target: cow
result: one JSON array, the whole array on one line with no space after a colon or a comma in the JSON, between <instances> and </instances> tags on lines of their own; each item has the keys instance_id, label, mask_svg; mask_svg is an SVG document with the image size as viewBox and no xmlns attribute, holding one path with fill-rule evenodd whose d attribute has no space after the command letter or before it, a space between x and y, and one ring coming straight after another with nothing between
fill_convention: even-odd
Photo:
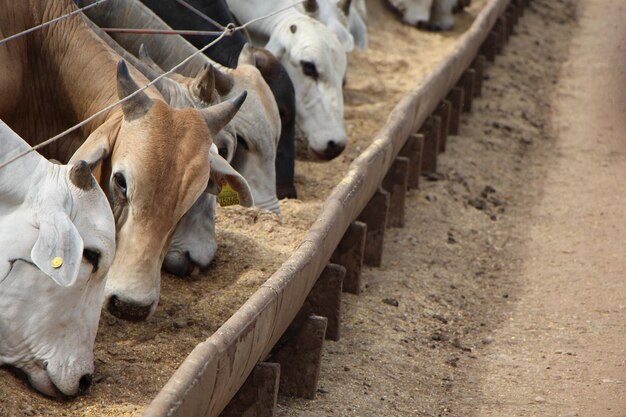
<instances>
[{"instance_id":1,"label":"cow","mask_svg":"<svg viewBox=\"0 0 626 417\"><path fill-rule=\"evenodd\" d=\"M197 266L202 271L207 269L214 258L217 250L215 227L215 215L216 197L209 193L203 193L181 219L176 228L162 266L165 271L180 277L189 276ZM194 79L175 74L170 77L158 77L164 72L150 57L144 45L140 46L139 52L140 58L134 56L124 49L92 21L87 19L90 28L114 50L151 80L157 80L155 85L170 105L176 108L195 107L200 108L220 102L220 98L215 88L215 79L220 74L211 66L206 67ZM229 124L215 136L212 147L218 154L222 154L228 162L232 161L237 143L235 129ZM231 174L240 176L234 169ZM241 177L239 181L246 181Z\"/></svg>"},{"instance_id":2,"label":"cow","mask_svg":"<svg viewBox=\"0 0 626 417\"><path fill-rule=\"evenodd\" d=\"M466 0L459 2L459 0L387 0L390 6L401 14L404 22L410 25L415 26L421 29L426 29L434 31L449 30L453 29L454 23L453 11L469 2Z\"/></svg>"},{"instance_id":3,"label":"cow","mask_svg":"<svg viewBox=\"0 0 626 417\"><path fill-rule=\"evenodd\" d=\"M148 80L134 68L130 67L89 28L80 14L0 46L0 117L32 146L124 98L125 102L108 110L62 139L41 149L44 156L71 163L84 160L92 167L109 201L115 219L117 252L107 275L104 304L112 314L127 320L144 320L155 312L160 294L160 270L176 225L207 187L211 178L219 184L226 180L240 195L242 204L251 205L252 197L247 184L219 170L223 161L210 150L212 139L234 116L245 100L245 92L233 99L205 109L175 109L165 103L162 96L153 87L139 92L139 84L147 84ZM0 3L0 36L16 33L77 9L71 0L26 0L15 3Z\"/></svg>"},{"instance_id":4,"label":"cow","mask_svg":"<svg viewBox=\"0 0 626 417\"><path fill-rule=\"evenodd\" d=\"M275 167L276 149L281 129L279 112L275 101L269 88L254 65L251 55L242 51L239 56L237 69L226 68L200 54L178 70L179 74L193 78L209 64L215 68L215 86L221 98L226 100L231 99L245 90L248 94L240 112L236 114L231 124L237 133L238 150L232 163L234 168L246 178L252 190L256 207L279 213L280 208L276 194L276 179ZM147 7L137 0L111 0L86 11L87 16L96 24L101 27L171 29ZM169 70L198 50L179 36L139 35L133 34L113 33L112 38L125 49L138 57L140 45L144 45L156 63L164 70ZM91 4L97 0L82 0L79 4Z\"/></svg>"},{"instance_id":5,"label":"cow","mask_svg":"<svg viewBox=\"0 0 626 417\"><path fill-rule=\"evenodd\" d=\"M291 0L266 1L262 0L227 0L228 6L238 20L250 23L247 27L254 38L277 57L286 69L294 84L296 96L296 152L298 157L319 161L330 160L341 154L346 147L347 139L343 118L344 112L342 87L347 68L347 51L335 35L323 24L312 17L315 12L311 9L310 14L305 14L293 8L271 15L276 11L292 5ZM269 16L264 19L252 22L255 18Z\"/></svg>"},{"instance_id":6,"label":"cow","mask_svg":"<svg viewBox=\"0 0 626 417\"><path fill-rule=\"evenodd\" d=\"M34 151L0 168L0 365L11 365L24 371L33 387L44 394L51 396L64 395L71 396L89 389L94 368L93 349L103 298L106 274L113 260L115 251L115 223L106 197L92 175L89 166L83 161L71 165L55 165ZM26 142L0 120L0 164L31 148Z\"/></svg>"},{"instance_id":7,"label":"cow","mask_svg":"<svg viewBox=\"0 0 626 417\"><path fill-rule=\"evenodd\" d=\"M281 133L278 145L275 163L276 177L276 191L278 199L289 198L297 198L297 193L294 182L295 136L295 93L293 84L282 64L268 51L263 48L251 48L252 59L271 90L279 110L281 122ZM180 4L172 1L168 2L157 0L140 0L146 5L169 26L175 29L196 30L217 30L218 28L211 24L207 20ZM208 57L222 65L231 68L237 68L240 54L247 42L247 37L242 30L224 38L214 45L208 48L205 53ZM224 26L236 22L224 0L188 0L189 4L201 13L221 25ZM184 36L186 40L199 49L210 43L216 37L211 35Z\"/></svg>"}]
</instances>

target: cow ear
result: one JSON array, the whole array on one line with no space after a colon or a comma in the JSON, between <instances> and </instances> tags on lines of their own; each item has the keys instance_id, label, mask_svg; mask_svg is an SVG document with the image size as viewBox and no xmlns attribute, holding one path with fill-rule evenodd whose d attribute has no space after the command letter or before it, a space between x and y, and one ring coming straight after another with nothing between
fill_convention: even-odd
<instances>
[{"instance_id":1,"label":"cow ear","mask_svg":"<svg viewBox=\"0 0 626 417\"><path fill-rule=\"evenodd\" d=\"M343 47L345 52L350 53L354 48L354 39L352 35L339 21L334 21L328 24L329 29L334 33Z\"/></svg>"},{"instance_id":2,"label":"cow ear","mask_svg":"<svg viewBox=\"0 0 626 417\"><path fill-rule=\"evenodd\" d=\"M64 212L44 217L39 225L39 236L31 252L31 258L35 265L59 285L66 287L73 285L77 278L82 259L83 249L83 241L75 226Z\"/></svg>"},{"instance_id":3,"label":"cow ear","mask_svg":"<svg viewBox=\"0 0 626 417\"><path fill-rule=\"evenodd\" d=\"M119 126L115 126L114 122L110 122L102 125L95 130L72 156L70 159L69 164L77 164L80 160L85 161L90 168L92 172L98 167L101 161L109 156L111 152L113 138L117 136Z\"/></svg>"},{"instance_id":4,"label":"cow ear","mask_svg":"<svg viewBox=\"0 0 626 417\"><path fill-rule=\"evenodd\" d=\"M368 33L366 25L363 19L359 13L354 12L350 14L349 19L349 30L353 37L356 47L360 49L367 49L368 45Z\"/></svg>"},{"instance_id":5,"label":"cow ear","mask_svg":"<svg viewBox=\"0 0 626 417\"><path fill-rule=\"evenodd\" d=\"M342 11L345 16L349 16L350 12L351 2L353 0L339 0L338 4L337 2L337 7Z\"/></svg>"},{"instance_id":6,"label":"cow ear","mask_svg":"<svg viewBox=\"0 0 626 417\"><path fill-rule=\"evenodd\" d=\"M254 204L251 190L247 182L237 171L233 169L231 165L215 151L211 150L209 153L210 167L210 179L207 191L212 194L218 195L220 192L224 183L227 183L238 195L239 204L245 207L250 207Z\"/></svg>"},{"instance_id":7,"label":"cow ear","mask_svg":"<svg viewBox=\"0 0 626 417\"><path fill-rule=\"evenodd\" d=\"M283 38L288 35L284 33L273 33L265 47L269 51L279 60L281 60L286 50L286 45ZM289 35L297 32L297 25L292 25L290 26L295 29L290 29Z\"/></svg>"},{"instance_id":8,"label":"cow ear","mask_svg":"<svg viewBox=\"0 0 626 417\"><path fill-rule=\"evenodd\" d=\"M152 106L152 100L143 90L121 104L125 118L130 121L137 119L145 115ZM124 60L119 60L117 68L117 90L119 99L121 100L136 92L140 88L130 74L128 67Z\"/></svg>"}]
</instances>

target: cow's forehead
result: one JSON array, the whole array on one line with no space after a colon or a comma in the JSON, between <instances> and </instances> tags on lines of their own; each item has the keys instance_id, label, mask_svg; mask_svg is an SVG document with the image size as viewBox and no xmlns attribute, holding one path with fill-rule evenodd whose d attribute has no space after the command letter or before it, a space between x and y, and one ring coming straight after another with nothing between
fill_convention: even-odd
<instances>
[{"instance_id":1,"label":"cow's forehead","mask_svg":"<svg viewBox=\"0 0 626 417\"><path fill-rule=\"evenodd\" d=\"M205 120L198 110L189 108L174 109L155 99L155 104L144 117L128 122L124 122L111 157L112 174L119 172L124 173L128 184L132 205L136 208L143 206L147 210L149 205L154 211L173 210L190 204L188 196L198 194L205 187L209 177L209 166L208 151L213 139Z\"/></svg>"},{"instance_id":2,"label":"cow's forehead","mask_svg":"<svg viewBox=\"0 0 626 417\"><path fill-rule=\"evenodd\" d=\"M113 158L123 158L127 164L135 162L142 164L141 169L150 169L155 168L168 169L201 157L200 153L207 150L213 140L205 120L197 110L189 108L175 109L168 106L160 100L155 100L151 110L143 117L129 122L124 121L118 138L116 142ZM205 151L204 158L208 155Z\"/></svg>"},{"instance_id":3,"label":"cow's forehead","mask_svg":"<svg viewBox=\"0 0 626 417\"><path fill-rule=\"evenodd\" d=\"M326 30L317 31L312 28L309 32L306 32L298 30L294 35L294 40L291 45L290 53L295 60L304 60L316 62L319 65L323 65L329 68L338 68L343 69L346 64L346 55L339 41L335 35ZM304 26L309 28L309 25Z\"/></svg>"}]
</instances>

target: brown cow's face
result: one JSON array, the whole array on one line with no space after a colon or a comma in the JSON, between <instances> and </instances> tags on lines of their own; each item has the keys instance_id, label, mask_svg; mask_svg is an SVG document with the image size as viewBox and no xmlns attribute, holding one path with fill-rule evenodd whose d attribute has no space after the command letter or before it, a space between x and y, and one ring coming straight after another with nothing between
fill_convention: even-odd
<instances>
[{"instance_id":1,"label":"brown cow's face","mask_svg":"<svg viewBox=\"0 0 626 417\"><path fill-rule=\"evenodd\" d=\"M131 121L123 120L110 160L108 172L102 172L108 180L108 195L116 221L118 250L107 278L105 306L114 314L120 317L135 320L146 319L155 309L159 298L160 278L160 268L176 224L206 188L209 178L209 152L211 135L205 121L199 112L188 109L176 110L155 99L151 108L143 117Z\"/></svg>"},{"instance_id":2,"label":"brown cow's face","mask_svg":"<svg viewBox=\"0 0 626 417\"><path fill-rule=\"evenodd\" d=\"M176 224L207 187L210 174L221 181L226 181L240 191L240 196L248 206L252 204L249 187L242 178L229 172L230 166L209 151L214 137L233 117L246 98L245 92L236 98L199 111L195 109L174 109L159 99L152 99L144 92L135 93L139 88L130 75L124 62L120 61L118 68L118 94L120 98L129 97L122 105L123 120L113 118L95 130L73 156L72 160L84 159L93 167L101 166L100 182L106 192L113 211L116 224L117 252L108 274L104 302L110 312L121 318L132 320L144 320L152 314L157 306L160 290L160 268Z\"/></svg>"}]
</instances>

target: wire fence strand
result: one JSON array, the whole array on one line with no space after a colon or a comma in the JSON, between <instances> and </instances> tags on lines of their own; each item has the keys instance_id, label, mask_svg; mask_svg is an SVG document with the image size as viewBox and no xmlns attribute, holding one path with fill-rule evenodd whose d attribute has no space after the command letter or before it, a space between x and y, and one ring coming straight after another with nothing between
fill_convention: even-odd
<instances>
[{"instance_id":1,"label":"wire fence strand","mask_svg":"<svg viewBox=\"0 0 626 417\"><path fill-rule=\"evenodd\" d=\"M49 21L15 34L2 39L0 39L0 44L2 44L10 41L33 32L51 25L65 19L80 13L91 8L103 3L108 0L97 0L96 2L78 9L66 14L53 19Z\"/></svg>"},{"instance_id":2,"label":"wire fence strand","mask_svg":"<svg viewBox=\"0 0 626 417\"><path fill-rule=\"evenodd\" d=\"M114 102L75 125L52 137L5 161L0 164L0 169L25 156L60 139L70 133L78 129L117 106L129 100L141 92L152 86L165 77L173 73L187 63L196 56L202 53L225 37L237 31L245 29L249 24L271 17L296 6L304 2L303 0L289 6L250 21L240 26L236 26L232 23L226 26L218 37L186 58L178 64L154 79L134 92L124 98ZM14 35L10 38L14 38L18 36L22 36L33 31L53 23L72 14L79 13L88 7L92 7L108 0L98 0L97 2L78 10L27 30Z\"/></svg>"}]
</instances>

